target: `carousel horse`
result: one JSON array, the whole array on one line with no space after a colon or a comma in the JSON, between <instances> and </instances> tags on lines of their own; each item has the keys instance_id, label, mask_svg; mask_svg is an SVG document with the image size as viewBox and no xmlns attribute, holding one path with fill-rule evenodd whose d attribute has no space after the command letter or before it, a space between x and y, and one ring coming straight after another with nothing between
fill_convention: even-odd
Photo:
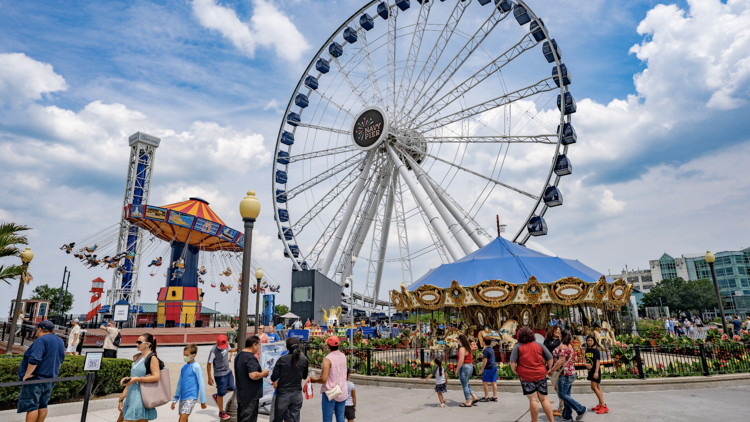
<instances>
[{"instance_id":1,"label":"carousel horse","mask_svg":"<svg viewBox=\"0 0 750 422\"><path fill-rule=\"evenodd\" d=\"M615 344L616 339L615 338L614 331L608 321L603 320L601 324L602 326L602 331L604 332L604 336L601 338L607 341L609 347L613 347Z\"/></svg>"},{"instance_id":2,"label":"carousel horse","mask_svg":"<svg viewBox=\"0 0 750 422\"><path fill-rule=\"evenodd\" d=\"M232 272L230 268L228 266L227 269L224 271L219 274L229 277L230 275L231 277Z\"/></svg>"},{"instance_id":3,"label":"carousel horse","mask_svg":"<svg viewBox=\"0 0 750 422\"><path fill-rule=\"evenodd\" d=\"M201 266L201 267L198 271L198 275L201 276L205 275L207 272L205 266Z\"/></svg>"},{"instance_id":4,"label":"carousel horse","mask_svg":"<svg viewBox=\"0 0 750 422\"><path fill-rule=\"evenodd\" d=\"M162 257L159 257L159 258L152 260L148 267L154 266L159 267L162 265Z\"/></svg>"},{"instance_id":5,"label":"carousel horse","mask_svg":"<svg viewBox=\"0 0 750 422\"><path fill-rule=\"evenodd\" d=\"M65 244L59 249L61 250L65 250L66 254L70 254L75 245L75 242L71 242L70 244Z\"/></svg>"},{"instance_id":6,"label":"carousel horse","mask_svg":"<svg viewBox=\"0 0 750 422\"><path fill-rule=\"evenodd\" d=\"M516 345L517 341L513 336L514 336L518 327L518 323L512 319L508 319L501 327L500 331L501 335L500 342L502 346L508 345L511 350Z\"/></svg>"}]
</instances>

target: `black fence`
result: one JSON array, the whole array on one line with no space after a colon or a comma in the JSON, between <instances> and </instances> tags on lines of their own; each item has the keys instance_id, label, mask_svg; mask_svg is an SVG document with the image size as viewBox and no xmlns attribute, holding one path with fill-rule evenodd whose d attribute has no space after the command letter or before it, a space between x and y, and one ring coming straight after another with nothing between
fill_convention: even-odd
<instances>
[{"instance_id":1,"label":"black fence","mask_svg":"<svg viewBox=\"0 0 750 422\"><path fill-rule=\"evenodd\" d=\"M602 379L612 379L693 376L750 372L750 346L741 343L721 345L708 343L694 346L672 345L618 347L601 350L602 362L600 366ZM457 349L435 350L427 348L399 349L356 348L352 349L341 349L347 356L353 369L359 374L413 378L423 378L431 373L435 359L441 360L449 378L458 378L457 372L458 368ZM509 366L510 350L495 350L498 374L498 379L518 379ZM319 367L326 354L324 349L317 347L304 347L304 353L308 358L312 367ZM585 378L588 374L582 352L578 352L576 359L577 378ZM481 351L474 351L474 371L472 378L481 379L481 371L482 364Z\"/></svg>"},{"instance_id":2,"label":"black fence","mask_svg":"<svg viewBox=\"0 0 750 422\"><path fill-rule=\"evenodd\" d=\"M89 401L92 394L92 388L95 378L95 372L87 372L86 376L67 377L61 378L43 379L22 381L6 383L0 383L0 388L20 386L38 384L42 384L72 381L85 380L86 382L85 386L84 397L81 415L81 422L86 422L87 417Z\"/></svg>"},{"instance_id":3,"label":"black fence","mask_svg":"<svg viewBox=\"0 0 750 422\"><path fill-rule=\"evenodd\" d=\"M27 322L16 327L15 344L26 346L30 345L36 338L36 325ZM97 333L92 333L85 331L81 331L77 352L80 354L83 348L102 348L105 336ZM67 344L68 338L72 327L62 327L56 326L53 333L59 337ZM2 322L2 332L0 335L0 340L5 341L9 340L9 336L11 325L9 322Z\"/></svg>"}]
</instances>

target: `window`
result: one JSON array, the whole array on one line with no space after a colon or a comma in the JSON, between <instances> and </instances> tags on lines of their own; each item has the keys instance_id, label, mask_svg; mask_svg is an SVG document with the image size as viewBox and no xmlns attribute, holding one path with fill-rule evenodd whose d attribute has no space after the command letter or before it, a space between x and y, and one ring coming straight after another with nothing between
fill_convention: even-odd
<instances>
[{"instance_id":1,"label":"window","mask_svg":"<svg viewBox=\"0 0 750 422\"><path fill-rule=\"evenodd\" d=\"M42 317L46 316L47 310L47 303L40 303L39 306L37 316Z\"/></svg>"},{"instance_id":2,"label":"window","mask_svg":"<svg viewBox=\"0 0 750 422\"><path fill-rule=\"evenodd\" d=\"M293 293L293 302L305 302L312 301L312 287L297 287L299 288L294 288Z\"/></svg>"}]
</instances>

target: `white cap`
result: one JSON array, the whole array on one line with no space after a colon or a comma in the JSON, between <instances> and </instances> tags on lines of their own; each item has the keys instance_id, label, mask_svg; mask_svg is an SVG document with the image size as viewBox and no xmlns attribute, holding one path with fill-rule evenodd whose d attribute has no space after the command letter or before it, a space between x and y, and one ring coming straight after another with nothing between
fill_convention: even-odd
<instances>
[{"instance_id":1,"label":"white cap","mask_svg":"<svg viewBox=\"0 0 750 422\"><path fill-rule=\"evenodd\" d=\"M76 318L71 322L79 323L79 319L77 318Z\"/></svg>"}]
</instances>

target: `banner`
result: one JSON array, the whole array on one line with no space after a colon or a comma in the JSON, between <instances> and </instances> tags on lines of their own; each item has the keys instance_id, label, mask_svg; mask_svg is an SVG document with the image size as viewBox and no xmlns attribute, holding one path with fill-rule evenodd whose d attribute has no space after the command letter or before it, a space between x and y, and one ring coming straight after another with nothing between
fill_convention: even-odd
<instances>
[{"instance_id":1,"label":"banner","mask_svg":"<svg viewBox=\"0 0 750 422\"><path fill-rule=\"evenodd\" d=\"M264 310L263 314L262 325L272 325L275 307L275 295L269 294L264 294L263 297L263 308Z\"/></svg>"},{"instance_id":2,"label":"banner","mask_svg":"<svg viewBox=\"0 0 750 422\"><path fill-rule=\"evenodd\" d=\"M293 338L291 337L297 338L302 341L302 340L307 341L309 338L309 331L305 329L300 329L302 330L288 330L287 333L287 337L289 338Z\"/></svg>"},{"instance_id":3,"label":"banner","mask_svg":"<svg viewBox=\"0 0 750 422\"><path fill-rule=\"evenodd\" d=\"M278 359L286 349L285 342L278 342L274 343L261 343L260 358L261 370L269 369L269 376L263 379L263 396L260 400L260 403L271 402L274 392L273 384L271 381L271 375Z\"/></svg>"}]
</instances>

